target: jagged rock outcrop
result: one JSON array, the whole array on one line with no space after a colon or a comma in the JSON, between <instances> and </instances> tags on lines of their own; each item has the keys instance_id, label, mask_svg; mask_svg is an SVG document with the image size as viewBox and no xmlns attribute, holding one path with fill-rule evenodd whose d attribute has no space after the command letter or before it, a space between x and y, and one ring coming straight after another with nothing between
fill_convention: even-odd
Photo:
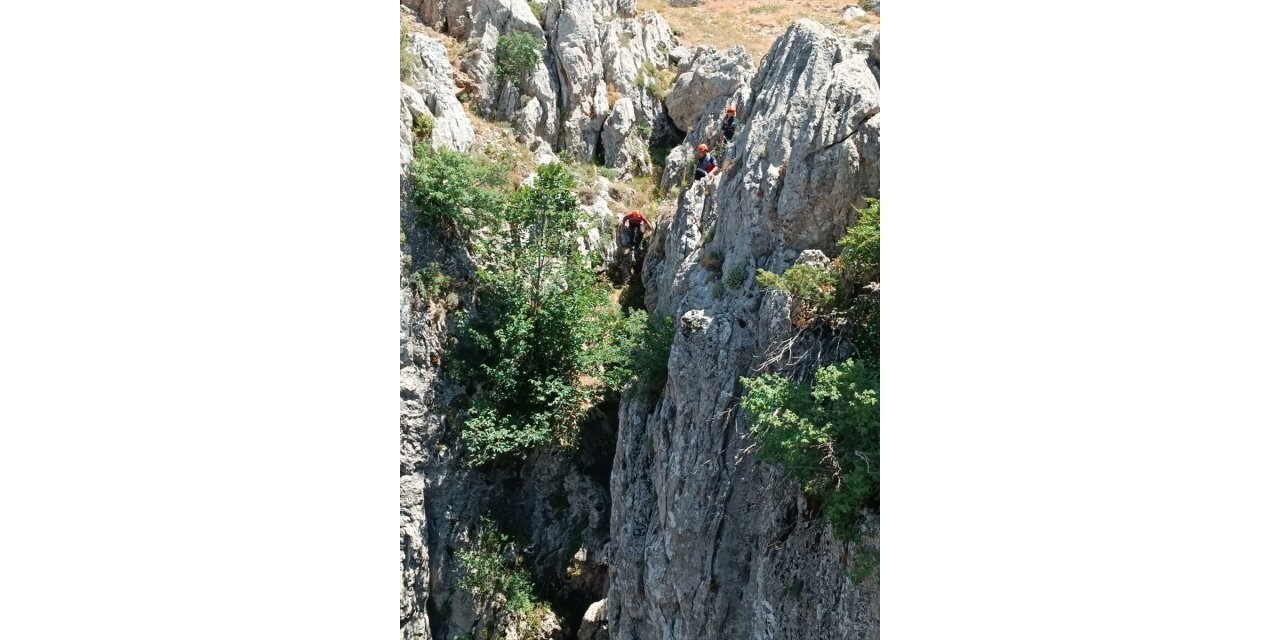
<instances>
[{"instance_id":1,"label":"jagged rock outcrop","mask_svg":"<svg viewBox=\"0 0 1280 640\"><path fill-rule=\"evenodd\" d=\"M636 17L632 0L550 0L545 15L549 41L560 79L564 126L560 142L576 160L586 162L598 157L622 177L652 171L648 155L648 142L652 136L671 137L674 133L659 96L669 81L670 52L676 45L673 34L663 18L654 11ZM607 120L609 131L602 143L601 135Z\"/></svg>"},{"instance_id":2,"label":"jagged rock outcrop","mask_svg":"<svg viewBox=\"0 0 1280 640\"><path fill-rule=\"evenodd\" d=\"M608 608L611 637L656 640L771 638L776 640L878 638L878 587L873 579L856 584L849 573L867 550L839 540L795 482L751 455L751 438L738 406L741 376L753 374L791 329L785 295L762 292L754 283L757 267L779 272L804 255L807 261L834 254L835 241L852 219L854 205L879 192L878 85L864 50L814 21L799 20L774 44L752 84L738 136L722 160L727 169L719 176L693 184L681 197L674 218L660 225L643 270L647 307L677 318L666 389L658 398L628 400L620 408L620 431L612 478L613 506ZM862 525L869 539L878 539L876 518L868 516ZM721 288L734 271L743 278L737 288Z\"/></svg>"},{"instance_id":3,"label":"jagged rock outcrop","mask_svg":"<svg viewBox=\"0 0 1280 640\"><path fill-rule=\"evenodd\" d=\"M405 166L412 160L413 118L425 113L431 115L433 120L431 140L432 146L443 146L456 151L467 150L475 137L475 130L456 95L457 89L446 49L439 41L419 33L410 35L409 48L417 57L409 83L401 84L401 125L402 161Z\"/></svg>"},{"instance_id":4,"label":"jagged rock outcrop","mask_svg":"<svg viewBox=\"0 0 1280 640\"><path fill-rule=\"evenodd\" d=\"M550 154L553 148L565 148L578 162L600 161L624 177L653 171L648 152L650 140L673 140L679 135L665 114L661 96L670 80L671 52L677 43L665 20L655 11L636 16L634 0L549 0L540 21L525 0L407 0L401 4L417 12L425 24L467 43L459 61L476 111L485 116L511 122L516 133L540 155ZM542 62L525 77L512 81L500 80L494 75L498 37L523 31L546 43Z\"/></svg>"},{"instance_id":5,"label":"jagged rock outcrop","mask_svg":"<svg viewBox=\"0 0 1280 640\"><path fill-rule=\"evenodd\" d=\"M579 160L599 160L623 177L649 170L649 141L685 139L669 156L661 187L679 184L695 143L715 136L726 103L737 105L740 123L734 142L719 153L723 174L688 186L651 238L641 277L647 308L677 318L667 389L659 396L634 398L596 412L579 453L539 453L517 469L472 469L461 458L458 437L466 393L439 371L460 312L471 308L467 286L428 301L408 275L433 261L458 282L475 280L470 258L456 243L415 225L412 211L402 211L401 424L402 639L451 638L471 631L493 613L462 590L457 556L485 514L525 541L521 551L543 598L553 601L565 624L544 620L538 637L637 640L878 638L878 596L875 581L855 583L848 573L866 550L838 539L795 483L751 455L748 431L737 408L740 376L751 374L790 327L787 299L754 286L756 267L779 272L794 262L824 262L863 197L879 193L879 29L844 38L814 22L799 20L773 47L758 70L744 49L681 48L656 12L637 16L634 0L550 0L540 20L523 0L403 0L426 24L463 42L458 81L470 94L475 111L509 122L545 162L559 145ZM411 160L414 116L433 114L432 143L465 150L475 138L442 43L417 33L410 43L423 62L402 89L402 156ZM608 204L629 199L602 176L578 191L594 215L582 251L599 253L617 281L631 277L632 255L617 248L617 214ZM520 30L547 42L541 66L517 82L497 83L492 72L498 37ZM725 275L741 273L742 286L724 288ZM878 523L868 517L864 528L874 540Z\"/></svg>"},{"instance_id":6,"label":"jagged rock outcrop","mask_svg":"<svg viewBox=\"0 0 1280 640\"><path fill-rule=\"evenodd\" d=\"M699 47L683 56L678 68L679 74L666 102L668 113L676 126L686 133L682 144L673 148L667 158L660 185L663 190L690 179L697 143L713 144L717 138L726 107L732 105L738 109L737 117L740 123L750 116L745 108L751 95L750 83L756 72L755 64L746 48L736 46L719 52L712 47ZM718 144L714 153L719 154L728 144Z\"/></svg>"},{"instance_id":7,"label":"jagged rock outcrop","mask_svg":"<svg viewBox=\"0 0 1280 640\"><path fill-rule=\"evenodd\" d=\"M607 599L592 604L584 615L583 620L576 640L609 640L607 621Z\"/></svg>"},{"instance_id":8,"label":"jagged rock outcrop","mask_svg":"<svg viewBox=\"0 0 1280 640\"><path fill-rule=\"evenodd\" d=\"M700 120L709 114L715 119L722 115L726 106L744 104L749 96L749 83L757 71L749 52L739 45L718 53L713 47L705 46L698 48L678 66L679 74L666 103L669 115L677 127L686 132L693 131Z\"/></svg>"},{"instance_id":9,"label":"jagged rock outcrop","mask_svg":"<svg viewBox=\"0 0 1280 640\"><path fill-rule=\"evenodd\" d=\"M546 35L538 18L526 0L403 0L402 5L416 12L425 25L465 43L465 49L459 60L463 82L476 111L487 117L511 122L516 133L539 155L554 155L552 148L559 134L560 122L558 111L559 86L550 52L543 48L542 61L524 77L514 80L500 80L495 75L496 51L500 37L520 32L529 34L539 42L545 42Z\"/></svg>"}]
</instances>

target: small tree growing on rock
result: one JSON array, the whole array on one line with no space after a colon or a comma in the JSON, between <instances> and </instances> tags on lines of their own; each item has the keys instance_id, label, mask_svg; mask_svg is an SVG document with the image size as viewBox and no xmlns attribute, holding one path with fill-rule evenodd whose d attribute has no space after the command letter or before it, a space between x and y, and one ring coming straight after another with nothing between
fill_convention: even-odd
<instances>
[{"instance_id":1,"label":"small tree growing on rock","mask_svg":"<svg viewBox=\"0 0 1280 640\"><path fill-rule=\"evenodd\" d=\"M542 43L533 35L525 32L517 32L505 35L499 37L495 53L495 74L499 80L510 81L521 79L534 69L540 60L541 56Z\"/></svg>"},{"instance_id":2,"label":"small tree growing on rock","mask_svg":"<svg viewBox=\"0 0 1280 640\"><path fill-rule=\"evenodd\" d=\"M472 466L503 460L520 460L539 447L568 448L576 444L578 425L591 407L602 400L607 372L625 326L618 309L610 300L608 286L600 281L577 247L583 215L576 201L574 179L561 163L540 166L534 184L514 192L487 236L476 240L483 267L479 272L481 305L468 320L466 334L454 352L455 376L477 388L469 418L464 422L462 436Z\"/></svg>"}]
</instances>

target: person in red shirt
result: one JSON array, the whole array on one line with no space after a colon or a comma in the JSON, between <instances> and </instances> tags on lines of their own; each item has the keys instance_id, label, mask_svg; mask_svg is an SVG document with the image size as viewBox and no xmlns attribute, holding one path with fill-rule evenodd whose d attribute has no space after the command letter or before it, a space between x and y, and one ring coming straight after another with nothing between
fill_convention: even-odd
<instances>
[{"instance_id":1,"label":"person in red shirt","mask_svg":"<svg viewBox=\"0 0 1280 640\"><path fill-rule=\"evenodd\" d=\"M695 171L695 180L699 180L705 177L715 175L718 170L716 160L709 150L707 144L699 144L696 149L697 153L697 161Z\"/></svg>"},{"instance_id":2,"label":"person in red shirt","mask_svg":"<svg viewBox=\"0 0 1280 640\"><path fill-rule=\"evenodd\" d=\"M645 216L637 211L633 210L621 218L624 229L624 241L625 245L633 248L638 248L643 240L644 228L646 226L652 229L652 226Z\"/></svg>"}]
</instances>

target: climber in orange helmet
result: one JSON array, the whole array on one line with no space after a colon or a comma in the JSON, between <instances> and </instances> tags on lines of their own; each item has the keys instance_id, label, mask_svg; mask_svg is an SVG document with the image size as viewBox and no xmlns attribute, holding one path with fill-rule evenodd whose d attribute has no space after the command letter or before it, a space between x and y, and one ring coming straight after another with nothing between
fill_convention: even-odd
<instances>
[{"instance_id":1,"label":"climber in orange helmet","mask_svg":"<svg viewBox=\"0 0 1280 640\"><path fill-rule=\"evenodd\" d=\"M697 148L697 154L698 158L695 173L695 180L699 180L708 176L714 175L718 170L715 158L710 153L707 144L699 144Z\"/></svg>"},{"instance_id":2,"label":"climber in orange helmet","mask_svg":"<svg viewBox=\"0 0 1280 640\"><path fill-rule=\"evenodd\" d=\"M625 245L634 248L639 248L643 239L644 229L647 225L652 230L652 226L645 216L638 211L633 210L627 214L622 218Z\"/></svg>"},{"instance_id":3,"label":"climber in orange helmet","mask_svg":"<svg viewBox=\"0 0 1280 640\"><path fill-rule=\"evenodd\" d=\"M726 115L721 125L721 130L724 140L731 141L735 133L737 124L736 119L736 111L734 106L728 106L726 110Z\"/></svg>"}]
</instances>

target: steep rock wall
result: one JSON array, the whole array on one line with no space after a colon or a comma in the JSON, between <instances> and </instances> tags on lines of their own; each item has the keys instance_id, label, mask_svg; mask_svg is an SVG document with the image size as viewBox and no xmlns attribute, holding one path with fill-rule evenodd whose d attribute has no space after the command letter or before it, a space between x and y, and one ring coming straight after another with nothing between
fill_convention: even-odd
<instances>
[{"instance_id":1,"label":"steep rock wall","mask_svg":"<svg viewBox=\"0 0 1280 640\"><path fill-rule=\"evenodd\" d=\"M401 4L417 13L426 25L467 43L460 60L465 82L478 112L490 118L511 122L516 133L546 160L558 149L564 149L579 162L599 161L624 177L653 171L648 149L650 140L675 140L679 134L666 115L662 99L655 93L673 76L671 52L677 43L664 18L652 11L637 15L634 0L549 0L540 20L525 0L407 0ZM525 31L546 43L541 64L525 77L515 81L501 81L494 75L498 37Z\"/></svg>"},{"instance_id":2,"label":"steep rock wall","mask_svg":"<svg viewBox=\"0 0 1280 640\"><path fill-rule=\"evenodd\" d=\"M800 20L775 43L751 85L746 118L722 163L726 168L720 176L694 184L681 197L675 216L660 226L643 270L648 307L678 318L666 387L660 398L623 402L612 486L614 504L609 548L610 580L608 618L611 637L624 640L878 638L878 588L873 579L856 585L849 572L862 550L838 539L796 483L750 455L751 439L738 406L740 376L752 374L790 327L785 297L761 292L753 281L756 267L780 272L811 248L832 254L836 238L851 221L855 204L879 191L879 86L864 50L813 21ZM716 293L716 282L737 269L746 277L741 287ZM702 267L703 257L714 252L724 256L719 270ZM864 526L877 539L875 518L868 517Z\"/></svg>"}]
</instances>

